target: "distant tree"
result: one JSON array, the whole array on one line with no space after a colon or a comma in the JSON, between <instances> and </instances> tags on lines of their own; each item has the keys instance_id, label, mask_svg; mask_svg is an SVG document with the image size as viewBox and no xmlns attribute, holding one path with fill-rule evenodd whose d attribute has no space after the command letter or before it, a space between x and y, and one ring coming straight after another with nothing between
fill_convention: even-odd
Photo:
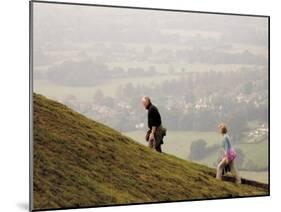
<instances>
[{"instance_id":1,"label":"distant tree","mask_svg":"<svg viewBox=\"0 0 281 212\"><path fill-rule=\"evenodd\" d=\"M129 98L135 95L135 90L136 92L135 88L132 83L127 83L124 88L123 91L123 95L127 98Z\"/></svg>"},{"instance_id":2,"label":"distant tree","mask_svg":"<svg viewBox=\"0 0 281 212\"><path fill-rule=\"evenodd\" d=\"M246 82L248 83L244 84L243 88L243 92L247 95L251 94L253 90L253 87L252 82Z\"/></svg>"},{"instance_id":3,"label":"distant tree","mask_svg":"<svg viewBox=\"0 0 281 212\"><path fill-rule=\"evenodd\" d=\"M107 97L109 96L105 97L101 100L102 105L112 108L114 105L114 99L111 97Z\"/></svg>"},{"instance_id":4,"label":"distant tree","mask_svg":"<svg viewBox=\"0 0 281 212\"><path fill-rule=\"evenodd\" d=\"M189 158L192 160L198 160L204 158L206 151L207 142L206 141L202 139L198 139L198 140L193 141L190 148L190 153Z\"/></svg>"},{"instance_id":5,"label":"distant tree","mask_svg":"<svg viewBox=\"0 0 281 212\"><path fill-rule=\"evenodd\" d=\"M238 111L230 114L228 118L228 127L229 131L233 138L233 142L238 143L240 142L240 139L243 133L247 127L247 115L241 112L242 111Z\"/></svg>"}]
</instances>

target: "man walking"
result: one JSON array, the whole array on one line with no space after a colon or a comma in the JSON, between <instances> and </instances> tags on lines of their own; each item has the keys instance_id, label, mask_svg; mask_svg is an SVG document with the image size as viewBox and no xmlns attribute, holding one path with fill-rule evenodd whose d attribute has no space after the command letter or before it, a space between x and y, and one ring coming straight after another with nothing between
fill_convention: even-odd
<instances>
[{"instance_id":1,"label":"man walking","mask_svg":"<svg viewBox=\"0 0 281 212\"><path fill-rule=\"evenodd\" d=\"M166 134L166 129L162 127L161 117L157 107L152 104L150 98L147 96L146 96L142 98L142 102L145 109L148 110L148 125L149 129L146 135L146 140L148 141L150 149L151 148L152 148L161 153L162 152L161 147L161 146L163 143L163 138Z\"/></svg>"}]
</instances>

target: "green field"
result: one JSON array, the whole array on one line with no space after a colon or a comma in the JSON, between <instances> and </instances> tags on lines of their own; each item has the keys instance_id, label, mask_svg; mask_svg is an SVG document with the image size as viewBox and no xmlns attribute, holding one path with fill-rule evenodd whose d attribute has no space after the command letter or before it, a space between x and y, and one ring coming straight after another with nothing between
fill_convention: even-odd
<instances>
[{"instance_id":1,"label":"green field","mask_svg":"<svg viewBox=\"0 0 281 212\"><path fill-rule=\"evenodd\" d=\"M222 136L215 132L182 131L168 131L167 135L164 140L163 151L181 158L185 160L189 158L191 142L198 139L203 139L207 142L207 146L211 146L215 144L222 144ZM251 161L256 169L266 169L268 165L268 143L266 139L261 142L257 143L233 144L234 148L240 148L245 156L243 164L239 164L244 166ZM200 160L195 161L213 167L215 167L223 152L223 149L215 152ZM141 131L133 131L129 132L125 132L124 134L132 138L145 145L147 145L146 141L144 140L145 132ZM263 183L267 181L267 177L264 174L257 178L262 179ZM255 179L254 174L248 174L254 172L247 172L250 179ZM261 172L255 172L258 173L263 173Z\"/></svg>"},{"instance_id":2,"label":"green field","mask_svg":"<svg viewBox=\"0 0 281 212\"><path fill-rule=\"evenodd\" d=\"M190 146L192 142L193 141L201 138L207 141L208 146L211 146L215 144L220 144L222 138L218 133L214 132L207 132L185 131L169 131L168 130L167 135L164 139L163 151L177 156L184 159L188 159L188 157L190 153ZM145 145L147 145L146 141L144 140L145 132L141 131L133 131L129 132L125 132L124 134L132 138Z\"/></svg>"},{"instance_id":3,"label":"green field","mask_svg":"<svg viewBox=\"0 0 281 212\"><path fill-rule=\"evenodd\" d=\"M215 71L221 72L230 71L236 71L243 67L244 68L253 68L253 65L239 64L204 64L194 63L194 64L187 62L176 62L160 63L156 63L152 61L138 61L140 62L132 61L124 61L120 62L112 62L108 64L110 68L117 67L121 67L125 69L130 68L140 67L146 69L150 67L150 66L154 66L156 70L160 73L163 73L170 74L170 77L173 77L173 73L169 73L172 67L175 73L182 73L183 68L185 73L192 72L196 72L196 73L200 72Z\"/></svg>"},{"instance_id":4,"label":"green field","mask_svg":"<svg viewBox=\"0 0 281 212\"><path fill-rule=\"evenodd\" d=\"M131 77L119 79L115 79L109 80L99 85L91 86L71 86L59 85L52 83L47 80L34 80L34 91L45 95L51 98L58 99L67 97L69 95L74 95L82 101L91 101L95 92L100 89L106 96L114 97L116 96L116 92L119 86L124 86L129 83L135 86L138 85L151 85L161 83L167 80L177 79L181 76L177 75L172 76L166 75L162 75L155 77L148 76L142 77L136 77L138 78Z\"/></svg>"}]
</instances>

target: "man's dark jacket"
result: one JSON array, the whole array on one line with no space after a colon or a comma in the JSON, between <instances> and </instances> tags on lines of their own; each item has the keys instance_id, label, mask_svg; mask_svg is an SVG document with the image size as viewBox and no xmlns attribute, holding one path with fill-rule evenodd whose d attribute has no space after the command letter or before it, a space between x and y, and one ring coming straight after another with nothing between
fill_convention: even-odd
<instances>
[{"instance_id":1,"label":"man's dark jacket","mask_svg":"<svg viewBox=\"0 0 281 212\"><path fill-rule=\"evenodd\" d=\"M152 127L159 127L161 124L161 117L159 112L156 106L154 106L151 102L147 107L146 109L148 110L148 125L149 129L152 129Z\"/></svg>"}]
</instances>

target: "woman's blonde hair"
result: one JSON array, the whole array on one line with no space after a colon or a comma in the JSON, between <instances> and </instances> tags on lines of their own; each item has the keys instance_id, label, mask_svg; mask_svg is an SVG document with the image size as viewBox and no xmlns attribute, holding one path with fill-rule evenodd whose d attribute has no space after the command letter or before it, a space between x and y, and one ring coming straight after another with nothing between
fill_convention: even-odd
<instances>
[{"instance_id":1,"label":"woman's blonde hair","mask_svg":"<svg viewBox=\"0 0 281 212\"><path fill-rule=\"evenodd\" d=\"M224 123L220 123L218 126L218 128L219 128L221 133L224 134L226 134L228 130L227 129L226 125Z\"/></svg>"}]
</instances>

